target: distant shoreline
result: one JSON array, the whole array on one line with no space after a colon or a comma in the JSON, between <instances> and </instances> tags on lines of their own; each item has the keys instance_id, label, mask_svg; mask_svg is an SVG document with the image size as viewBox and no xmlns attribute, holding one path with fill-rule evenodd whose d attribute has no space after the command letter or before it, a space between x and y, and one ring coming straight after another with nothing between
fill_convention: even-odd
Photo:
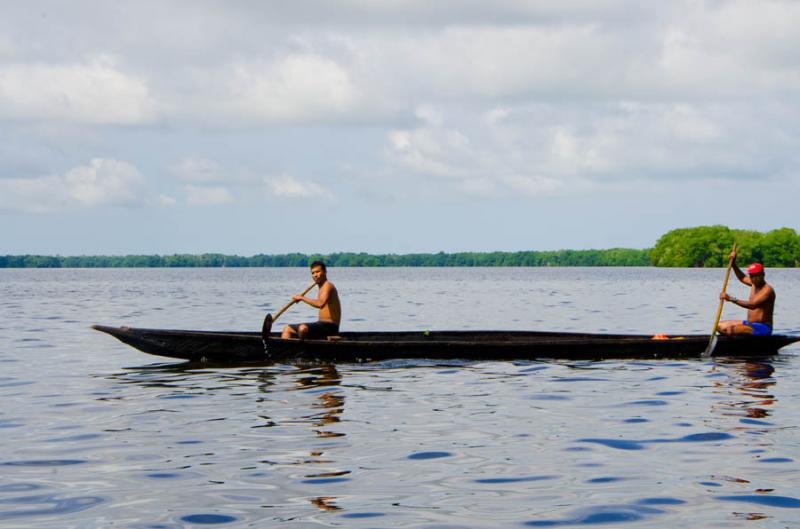
<instances>
[{"instance_id":1,"label":"distant shoreline","mask_svg":"<svg viewBox=\"0 0 800 529\"><path fill-rule=\"evenodd\" d=\"M736 242L738 263L760 262L767 267L791 268L800 266L800 235L792 228L779 228L764 233L751 230L735 230L721 225L674 229L660 237L653 248L638 249L624 248L544 251L377 254L342 252L323 254L290 253L286 254L259 254L248 257L215 253L199 254L92 256L0 255L0 268L171 268L220 267L235 268L290 267L306 267L314 260L322 260L330 267L491 267L495 266L518 267L610 267L643 266L689 268L713 268L726 266L732 246Z\"/></svg>"},{"instance_id":2,"label":"distant shoreline","mask_svg":"<svg viewBox=\"0 0 800 529\"><path fill-rule=\"evenodd\" d=\"M219 254L128 255L120 256L79 256L13 255L0 256L0 268L189 268L204 267L250 268L273 267L307 267L311 261L321 259L330 267L489 267L498 266L521 267L578 266L650 266L650 249L637 249L616 248L605 250L570 250L548 251L428 253L400 254L335 253L329 254L305 254L299 253L270 255L260 254L249 257Z\"/></svg>"}]
</instances>

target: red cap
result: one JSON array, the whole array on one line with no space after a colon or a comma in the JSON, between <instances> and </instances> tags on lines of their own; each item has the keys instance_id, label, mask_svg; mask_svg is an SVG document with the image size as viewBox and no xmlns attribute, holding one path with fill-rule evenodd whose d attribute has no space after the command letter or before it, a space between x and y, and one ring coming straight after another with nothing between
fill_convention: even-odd
<instances>
[{"instance_id":1,"label":"red cap","mask_svg":"<svg viewBox=\"0 0 800 529\"><path fill-rule=\"evenodd\" d=\"M759 263L751 263L747 269L747 271L748 275L752 275L761 273L765 270L764 269L763 265Z\"/></svg>"}]
</instances>

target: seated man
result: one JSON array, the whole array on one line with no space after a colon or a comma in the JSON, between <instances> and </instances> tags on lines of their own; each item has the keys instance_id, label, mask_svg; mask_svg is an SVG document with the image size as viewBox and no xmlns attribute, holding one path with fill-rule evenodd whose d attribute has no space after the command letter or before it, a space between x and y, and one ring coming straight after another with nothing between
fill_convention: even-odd
<instances>
[{"instance_id":1,"label":"seated man","mask_svg":"<svg viewBox=\"0 0 800 529\"><path fill-rule=\"evenodd\" d=\"M719 322L719 332L728 335L772 335L773 313L776 296L774 290L765 280L764 267L759 263L753 263L747 269L747 275L735 264L736 254L734 249L728 258L732 261L732 267L738 279L743 283L751 287L748 300L742 300L724 293L720 293L720 299L730 302L747 309L747 320L730 320Z\"/></svg>"},{"instance_id":2,"label":"seated man","mask_svg":"<svg viewBox=\"0 0 800 529\"><path fill-rule=\"evenodd\" d=\"M325 264L321 261L315 261L310 265L312 278L319 288L318 299L313 299L297 295L292 297L295 302L302 302L319 309L318 321L284 326L281 338L322 339L338 334L341 317L341 308L337 290L333 284L327 280L327 273Z\"/></svg>"}]
</instances>

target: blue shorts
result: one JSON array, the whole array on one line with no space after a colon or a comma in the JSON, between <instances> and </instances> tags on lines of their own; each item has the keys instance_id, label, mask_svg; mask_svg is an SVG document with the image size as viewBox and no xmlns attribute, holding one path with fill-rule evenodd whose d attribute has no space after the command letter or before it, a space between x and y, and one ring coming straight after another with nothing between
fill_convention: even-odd
<instances>
[{"instance_id":1,"label":"blue shorts","mask_svg":"<svg viewBox=\"0 0 800 529\"><path fill-rule=\"evenodd\" d=\"M748 326L752 328L752 335L757 336L767 336L772 334L772 330L770 326L762 323L754 323L743 320L742 324Z\"/></svg>"}]
</instances>

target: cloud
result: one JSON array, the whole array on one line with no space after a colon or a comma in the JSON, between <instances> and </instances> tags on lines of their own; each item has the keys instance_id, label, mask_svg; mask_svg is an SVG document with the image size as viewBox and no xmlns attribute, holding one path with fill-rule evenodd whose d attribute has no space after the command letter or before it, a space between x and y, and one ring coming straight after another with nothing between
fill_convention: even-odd
<instances>
[{"instance_id":1,"label":"cloud","mask_svg":"<svg viewBox=\"0 0 800 529\"><path fill-rule=\"evenodd\" d=\"M0 118L7 119L62 121L84 124L114 124L129 125L151 123L156 117L156 104L149 94L147 83L138 77L120 71L109 56L98 56L86 63L16 63L0 65Z\"/></svg>"},{"instance_id":2,"label":"cloud","mask_svg":"<svg viewBox=\"0 0 800 529\"><path fill-rule=\"evenodd\" d=\"M226 171L218 162L204 158L194 157L190 157L184 159L170 167L171 172L175 175L182 181L197 184L202 184L218 183L226 181Z\"/></svg>"},{"instance_id":3,"label":"cloud","mask_svg":"<svg viewBox=\"0 0 800 529\"><path fill-rule=\"evenodd\" d=\"M384 151L388 163L394 168L388 178L403 182L402 188L387 187L384 191L406 196L416 190L431 197L437 187L447 193L489 197L570 195L604 192L612 193L651 190L690 180L724 185L746 179L786 178L799 157L781 130L790 129L799 112L777 103L756 104L733 111L728 104L697 102L687 103L635 102L604 103L584 103L577 107L551 102L537 105L511 105L461 113L449 119L423 121L413 128L393 130L387 133Z\"/></svg>"},{"instance_id":4,"label":"cloud","mask_svg":"<svg viewBox=\"0 0 800 529\"><path fill-rule=\"evenodd\" d=\"M171 207L177 204L177 200L173 197L165 194L161 194L157 196L156 200L159 205L163 207Z\"/></svg>"},{"instance_id":5,"label":"cloud","mask_svg":"<svg viewBox=\"0 0 800 529\"><path fill-rule=\"evenodd\" d=\"M42 213L65 209L88 208L104 206L133 206L142 204L146 201L144 190L145 181L143 176L133 164L112 159L94 158L86 165L73 168L62 175L54 175L29 179L12 178L0 179L0 210Z\"/></svg>"},{"instance_id":6,"label":"cloud","mask_svg":"<svg viewBox=\"0 0 800 529\"><path fill-rule=\"evenodd\" d=\"M314 53L292 53L270 61L240 61L230 65L225 77L229 79L226 89L226 98L222 105L223 111L239 120L269 122L323 122L345 115L352 110L359 96L358 91L346 69L330 58Z\"/></svg>"},{"instance_id":7,"label":"cloud","mask_svg":"<svg viewBox=\"0 0 800 529\"><path fill-rule=\"evenodd\" d=\"M725 97L767 97L772 90L788 95L800 87L796 50L800 48L800 32L793 31L800 19L800 4L778 1L761 4L748 1L676 2L645 9L636 1L519 4L515 2L429 4L414 0L381 5L351 1L330 5L309 0L278 8L260 9L249 3L235 6L201 3L188 14L173 6L161 6L161 16L136 33L123 22L147 16L136 8L121 8L124 18L106 16L118 24L97 28L77 14L51 7L51 15L67 20L68 43L44 39L38 48L20 45L14 56L47 56L0 66L0 100L7 116L61 119L81 123L149 124L157 122L217 128L285 124L341 124L364 123L392 126L414 112L419 118L437 119L425 109L458 104L466 111L534 102L571 103L627 100L677 103ZM75 55L92 58L76 63L55 58ZM139 74L135 75L116 65L122 61ZM125 39L109 38L122 31Z\"/></svg>"},{"instance_id":8,"label":"cloud","mask_svg":"<svg viewBox=\"0 0 800 529\"><path fill-rule=\"evenodd\" d=\"M284 198L306 198L317 197L332 199L333 195L327 188L313 181L304 181L287 174L264 177L256 176L257 172L247 167L226 167L214 161L200 157L190 157L170 166L170 171L184 183L183 187L188 205L220 205L236 203L246 203L258 193L263 193L264 188L269 195Z\"/></svg>"},{"instance_id":9,"label":"cloud","mask_svg":"<svg viewBox=\"0 0 800 529\"><path fill-rule=\"evenodd\" d=\"M390 132L388 136L389 144L387 151L391 160L400 165L416 173L442 177L458 178L466 173L460 162L467 158L472 157L468 154L469 140L461 131L437 127L421 127L413 130L397 130Z\"/></svg>"},{"instance_id":10,"label":"cloud","mask_svg":"<svg viewBox=\"0 0 800 529\"><path fill-rule=\"evenodd\" d=\"M330 199L334 198L333 194L324 187L317 183L312 181L302 181L297 179L290 175L282 175L277 177L265 177L264 182L269 193L277 197L292 198L307 198L318 197Z\"/></svg>"},{"instance_id":11,"label":"cloud","mask_svg":"<svg viewBox=\"0 0 800 529\"><path fill-rule=\"evenodd\" d=\"M228 188L221 186L211 186L189 185L184 188L187 195L187 202L191 205L216 205L229 204L235 202L235 198L233 194Z\"/></svg>"},{"instance_id":12,"label":"cloud","mask_svg":"<svg viewBox=\"0 0 800 529\"><path fill-rule=\"evenodd\" d=\"M3 35L0 35L0 59L11 56L14 49L11 40L7 37Z\"/></svg>"},{"instance_id":13,"label":"cloud","mask_svg":"<svg viewBox=\"0 0 800 529\"><path fill-rule=\"evenodd\" d=\"M144 139L160 134L188 143L223 129L247 128L247 133L276 143L278 163L252 172L226 169L211 158L228 159L211 141L203 152L169 168L182 181L190 203L225 203L247 197L247 186L266 185L270 194L284 197L331 196L321 184L282 176L261 181L260 175L274 171L310 174L336 164L349 164L362 174L390 175L412 193L411 181L469 195L543 195L585 192L639 181L660 182L725 178L786 173L797 160L796 132L800 109L794 95L799 87L800 3L783 1L756 3L747 0L687 1L644 6L634 0L614 0L600 3L547 1L528 3L501 0L491 4L409 0L379 4L352 0L335 4L304 0L268 9L252 3L225 5L201 1L191 13L167 3L159 8L162 16L140 29L128 21L153 17L132 6L118 7L125 15L112 18L108 7L49 8L49 18L63 20L68 38L30 42L8 21L6 55L0 39L0 118L49 120L86 125L136 124ZM330 137L317 161L293 159L295 147ZM375 177L371 185L380 192L389 190L384 179ZM116 21L105 27L95 23L104 18Z\"/></svg>"}]
</instances>

